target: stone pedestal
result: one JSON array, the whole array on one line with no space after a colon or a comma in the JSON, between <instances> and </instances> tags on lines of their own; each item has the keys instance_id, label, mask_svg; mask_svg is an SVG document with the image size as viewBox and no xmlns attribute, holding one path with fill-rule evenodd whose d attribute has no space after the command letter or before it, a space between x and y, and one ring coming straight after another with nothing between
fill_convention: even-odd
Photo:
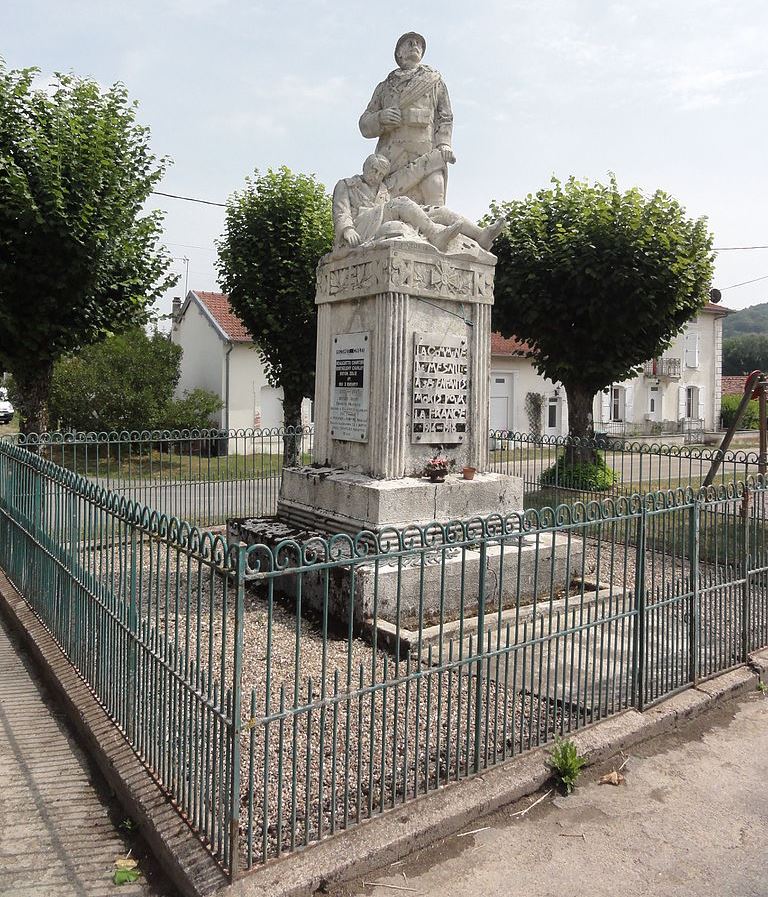
<instances>
[{"instance_id":1,"label":"stone pedestal","mask_svg":"<svg viewBox=\"0 0 768 897\"><path fill-rule=\"evenodd\" d=\"M393 480L378 480L353 472L335 469L306 467L285 470L277 510L279 519L295 527L318 529L330 533L344 532L353 535L363 530L377 532L389 528L400 529L414 525L424 526L434 521L463 520L473 517L495 514L503 516L522 507L522 482L520 478L494 473L478 474L471 482L450 474L443 483L435 484L424 478L409 477Z\"/></svg>"},{"instance_id":2,"label":"stone pedestal","mask_svg":"<svg viewBox=\"0 0 768 897\"><path fill-rule=\"evenodd\" d=\"M391 241L351 252L342 259L325 258L318 267L318 321L314 451L316 460L329 467L351 470L375 478L392 479L421 474L427 460L437 453L449 457L458 472L466 465L484 471L488 462L488 422L490 343L490 316L493 299L494 256L482 252L483 259L466 256L446 256L427 244ZM343 384L355 381L361 385L351 389Z\"/></svg>"}]
</instances>

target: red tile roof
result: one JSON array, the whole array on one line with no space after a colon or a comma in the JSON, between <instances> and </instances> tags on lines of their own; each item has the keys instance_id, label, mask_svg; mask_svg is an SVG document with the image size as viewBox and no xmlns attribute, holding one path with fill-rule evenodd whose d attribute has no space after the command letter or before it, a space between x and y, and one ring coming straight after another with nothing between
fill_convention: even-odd
<instances>
[{"instance_id":1,"label":"red tile roof","mask_svg":"<svg viewBox=\"0 0 768 897\"><path fill-rule=\"evenodd\" d=\"M205 306L220 327L231 341L247 343L253 342L253 338L243 323L235 314L229 304L227 294L195 290L194 293Z\"/></svg>"},{"instance_id":2,"label":"red tile roof","mask_svg":"<svg viewBox=\"0 0 768 897\"><path fill-rule=\"evenodd\" d=\"M496 332L492 332L491 337L491 355L514 356L526 355L530 348L527 343L519 340L515 337L506 338Z\"/></svg>"},{"instance_id":3,"label":"red tile roof","mask_svg":"<svg viewBox=\"0 0 768 897\"><path fill-rule=\"evenodd\" d=\"M702 311L716 313L723 316L734 313L734 310L721 305L709 302L703 307Z\"/></svg>"},{"instance_id":4,"label":"red tile roof","mask_svg":"<svg viewBox=\"0 0 768 897\"><path fill-rule=\"evenodd\" d=\"M722 376L722 395L743 395L747 375L743 375L739 376Z\"/></svg>"}]
</instances>

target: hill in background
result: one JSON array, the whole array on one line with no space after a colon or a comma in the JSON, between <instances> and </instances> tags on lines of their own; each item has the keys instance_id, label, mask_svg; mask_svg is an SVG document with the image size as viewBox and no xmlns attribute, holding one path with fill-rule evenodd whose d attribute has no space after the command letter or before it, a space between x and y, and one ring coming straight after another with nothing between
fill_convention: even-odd
<instances>
[{"instance_id":1,"label":"hill in background","mask_svg":"<svg viewBox=\"0 0 768 897\"><path fill-rule=\"evenodd\" d=\"M739 336L746 334L753 334L768 335L768 302L745 308L727 316L723 323L723 338Z\"/></svg>"},{"instance_id":2,"label":"hill in background","mask_svg":"<svg viewBox=\"0 0 768 897\"><path fill-rule=\"evenodd\" d=\"M742 375L753 370L760 370L768 372L768 302L755 305L736 312L726 317L723 322L723 340L722 371L724 375Z\"/></svg>"}]
</instances>

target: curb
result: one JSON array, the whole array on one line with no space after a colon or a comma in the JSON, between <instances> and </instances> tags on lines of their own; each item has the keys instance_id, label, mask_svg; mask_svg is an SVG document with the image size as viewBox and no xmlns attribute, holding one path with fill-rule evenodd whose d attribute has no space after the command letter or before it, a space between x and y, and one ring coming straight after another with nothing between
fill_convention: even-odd
<instances>
[{"instance_id":1,"label":"curb","mask_svg":"<svg viewBox=\"0 0 768 897\"><path fill-rule=\"evenodd\" d=\"M185 897L207 897L227 884L227 878L201 840L197 837L153 778L29 605L0 569L0 612L34 660L43 680L61 704L76 732L81 746L94 761L129 816L138 824L141 834L161 865L164 873Z\"/></svg>"},{"instance_id":2,"label":"curb","mask_svg":"<svg viewBox=\"0 0 768 897\"><path fill-rule=\"evenodd\" d=\"M400 812L393 811L289 856L271 862L242 876L222 893L222 897L310 897L320 888L369 874L470 826L480 818L537 791L551 779L548 760L551 744L534 749L513 761L462 781L460 788L453 785L402 805ZM675 729L719 704L756 689L759 676L764 678L768 670L768 649L749 656L749 663L676 694L642 713L632 709L594 724L570 736L589 765L600 762L633 745Z\"/></svg>"}]
</instances>

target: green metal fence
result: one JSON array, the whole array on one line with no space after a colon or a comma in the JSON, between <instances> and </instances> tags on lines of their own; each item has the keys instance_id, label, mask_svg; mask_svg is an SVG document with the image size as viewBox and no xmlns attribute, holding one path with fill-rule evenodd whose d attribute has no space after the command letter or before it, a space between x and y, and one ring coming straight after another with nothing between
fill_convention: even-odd
<instances>
[{"instance_id":1,"label":"green metal fence","mask_svg":"<svg viewBox=\"0 0 768 897\"><path fill-rule=\"evenodd\" d=\"M169 516L175 516L196 525L209 527L223 524L231 516L261 516L275 513L283 462L286 437L296 439L299 463L311 463L313 434L312 428L275 428L251 430L199 430L92 433L58 432L13 436L8 440L44 455L48 459L114 492Z\"/></svg>"},{"instance_id":2,"label":"green metal fence","mask_svg":"<svg viewBox=\"0 0 768 897\"><path fill-rule=\"evenodd\" d=\"M568 437L550 437L503 431L493 431L490 435L490 463L493 470L523 478L526 507L547 507L577 501L600 500L621 495L643 494L682 488L700 489L714 460L720 461L714 485L736 482L748 483L759 471L758 451L747 450L722 452L718 449L688 446L672 446L661 443L644 443L605 436L589 440L579 440ZM557 466L557 461L574 446L596 453L614 475L614 485L601 490L585 487L572 473Z\"/></svg>"},{"instance_id":3,"label":"green metal fence","mask_svg":"<svg viewBox=\"0 0 768 897\"><path fill-rule=\"evenodd\" d=\"M45 457L109 489L161 512L206 527L223 526L231 517L256 517L275 514L282 470L285 436L296 436L301 464L314 462L312 428L258 430L220 430L89 433L50 433L11 437L15 443L43 453ZM680 488L700 488L714 458L722 459L715 483L748 482L758 473L758 454L754 451L733 451L646 444L604 437L583 443L564 437L538 437L516 432L495 431L490 434L490 469L523 478L526 507L541 507ZM615 484L606 490L586 489L563 474L555 462L575 443L595 450L615 474Z\"/></svg>"},{"instance_id":4,"label":"green metal fence","mask_svg":"<svg viewBox=\"0 0 768 897\"><path fill-rule=\"evenodd\" d=\"M238 838L241 652L243 604L243 552L224 541L109 491L21 447L0 443L0 564L135 749L228 870L235 868Z\"/></svg>"},{"instance_id":5,"label":"green metal fence","mask_svg":"<svg viewBox=\"0 0 768 897\"><path fill-rule=\"evenodd\" d=\"M0 445L0 563L161 784L231 875L312 843L627 708L641 707L745 660L748 652L768 644L768 565L765 485L761 476L704 490L680 489L398 531L265 543L248 522L233 527L227 539L204 532L87 480L28 448L3 441Z\"/></svg>"}]
</instances>

